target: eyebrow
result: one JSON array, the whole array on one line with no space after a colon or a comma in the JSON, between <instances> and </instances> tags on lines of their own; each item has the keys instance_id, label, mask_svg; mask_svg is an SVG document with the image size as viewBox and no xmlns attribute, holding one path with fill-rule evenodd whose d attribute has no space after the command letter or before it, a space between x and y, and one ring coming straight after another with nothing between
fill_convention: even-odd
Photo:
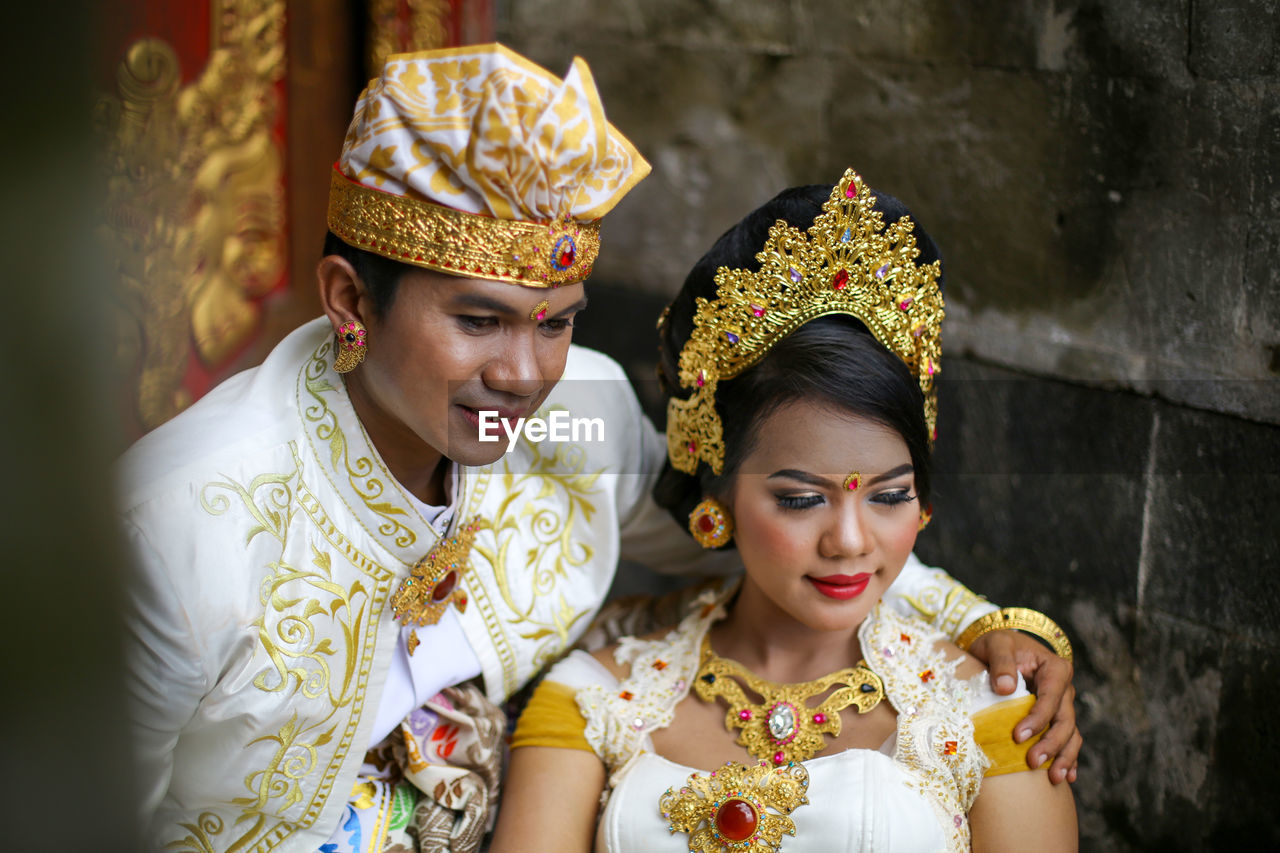
<instances>
[{"instance_id":1,"label":"eyebrow","mask_svg":"<svg viewBox=\"0 0 1280 853\"><path fill-rule=\"evenodd\" d=\"M515 315L519 312L512 306L498 299L481 294L473 293L460 293L455 296L453 301L456 306L489 311L506 315Z\"/></svg>"},{"instance_id":2,"label":"eyebrow","mask_svg":"<svg viewBox=\"0 0 1280 853\"><path fill-rule=\"evenodd\" d=\"M791 479L811 485L829 488L834 487L833 481L798 469L783 469L769 475L768 479L782 478ZM909 463L905 463L867 480L866 485L873 485L914 471L913 466Z\"/></svg>"},{"instance_id":3,"label":"eyebrow","mask_svg":"<svg viewBox=\"0 0 1280 853\"><path fill-rule=\"evenodd\" d=\"M588 300L585 295L574 303L559 312L554 316L557 318L562 318L583 310L587 307Z\"/></svg>"},{"instance_id":4,"label":"eyebrow","mask_svg":"<svg viewBox=\"0 0 1280 853\"><path fill-rule=\"evenodd\" d=\"M454 296L454 302L456 307L489 311L508 316L515 316L521 313L514 307L498 299L481 294L471 293L463 293ZM585 309L587 302L585 295L576 302L557 313L555 317L560 318Z\"/></svg>"}]
</instances>

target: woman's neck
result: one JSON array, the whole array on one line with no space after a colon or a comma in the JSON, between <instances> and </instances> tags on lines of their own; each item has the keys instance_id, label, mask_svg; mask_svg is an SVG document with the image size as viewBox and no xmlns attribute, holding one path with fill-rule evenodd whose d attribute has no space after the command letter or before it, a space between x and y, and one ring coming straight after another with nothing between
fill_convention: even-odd
<instances>
[{"instance_id":1,"label":"woman's neck","mask_svg":"<svg viewBox=\"0 0 1280 853\"><path fill-rule=\"evenodd\" d=\"M743 585L726 618L711 628L711 646L718 655L735 660L757 676L776 683L795 683L808 681L856 664L862 656L857 632L861 624L838 630L818 630L804 624L779 607L746 577Z\"/></svg>"}]
</instances>

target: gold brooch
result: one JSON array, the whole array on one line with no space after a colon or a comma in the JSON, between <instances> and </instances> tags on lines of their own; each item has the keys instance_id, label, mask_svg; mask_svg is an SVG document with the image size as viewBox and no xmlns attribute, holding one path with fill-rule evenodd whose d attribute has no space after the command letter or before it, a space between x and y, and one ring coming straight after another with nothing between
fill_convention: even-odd
<instances>
[{"instance_id":1,"label":"gold brooch","mask_svg":"<svg viewBox=\"0 0 1280 853\"><path fill-rule=\"evenodd\" d=\"M863 662L805 683L779 685L757 677L737 662L719 657L711 648L708 636L703 638L700 666L694 685L698 697L708 703L722 697L729 706L725 718L725 730L741 729L737 743L747 749L753 757L770 761L775 765L808 760L824 748L826 735L838 736L842 726L839 711L853 705L859 713L867 713L885 697L883 683ZM817 707L809 707L808 700L841 685ZM764 699L759 705L748 700L739 680Z\"/></svg>"},{"instance_id":2,"label":"gold brooch","mask_svg":"<svg viewBox=\"0 0 1280 853\"><path fill-rule=\"evenodd\" d=\"M422 626L436 624L451 602L460 612L464 612L468 602L465 592L459 584L461 573L466 567L476 533L484 522L477 516L459 530L453 538L441 541L423 558L416 563L391 600L394 618Z\"/></svg>"},{"instance_id":3,"label":"gold brooch","mask_svg":"<svg viewBox=\"0 0 1280 853\"><path fill-rule=\"evenodd\" d=\"M672 832L684 832L690 834L688 849L694 853L717 853L728 850L762 853L778 850L783 834L795 836L795 823L789 816L796 808L807 803L808 773L804 767L796 764L771 769L764 761L752 767L729 761L717 771L706 774L693 773L678 793L670 788L660 798L659 807Z\"/></svg>"}]
</instances>

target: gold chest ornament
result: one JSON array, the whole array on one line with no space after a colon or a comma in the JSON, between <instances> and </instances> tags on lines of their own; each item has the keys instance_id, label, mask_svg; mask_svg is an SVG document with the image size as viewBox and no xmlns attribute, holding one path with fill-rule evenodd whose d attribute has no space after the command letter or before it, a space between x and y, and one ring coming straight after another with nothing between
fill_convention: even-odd
<instances>
[{"instance_id":1,"label":"gold chest ornament","mask_svg":"<svg viewBox=\"0 0 1280 853\"><path fill-rule=\"evenodd\" d=\"M467 565L476 534L486 524L477 515L460 528L453 538L441 541L411 568L410 575L403 581L391 600L394 618L420 626L433 625L439 621L451 603L461 612L465 611L469 599L460 583L461 576ZM411 656L418 645L416 631L411 633L406 643Z\"/></svg>"}]
</instances>

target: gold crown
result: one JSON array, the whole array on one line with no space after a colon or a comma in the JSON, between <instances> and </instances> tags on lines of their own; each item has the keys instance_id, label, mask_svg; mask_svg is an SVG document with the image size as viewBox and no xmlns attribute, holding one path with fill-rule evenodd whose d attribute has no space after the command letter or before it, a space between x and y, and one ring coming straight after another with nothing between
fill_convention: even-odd
<instances>
[{"instance_id":1,"label":"gold crown","mask_svg":"<svg viewBox=\"0 0 1280 853\"><path fill-rule=\"evenodd\" d=\"M717 382L735 377L763 359L773 346L805 323L821 316L843 314L859 318L879 342L903 360L918 380L925 399L924 412L931 440L935 434L936 412L935 376L940 370L940 325L944 315L939 260L920 267L912 220L905 216L886 227L881 213L874 209L874 196L854 170L846 171L806 234L780 220L773 225L757 259L763 265L758 272L720 268L716 275L716 299L697 298L693 330L679 357L679 382L694 393L685 401L672 396L668 403L668 454L673 467L693 475L700 459L721 475L724 457L723 428L714 404Z\"/></svg>"}]
</instances>

